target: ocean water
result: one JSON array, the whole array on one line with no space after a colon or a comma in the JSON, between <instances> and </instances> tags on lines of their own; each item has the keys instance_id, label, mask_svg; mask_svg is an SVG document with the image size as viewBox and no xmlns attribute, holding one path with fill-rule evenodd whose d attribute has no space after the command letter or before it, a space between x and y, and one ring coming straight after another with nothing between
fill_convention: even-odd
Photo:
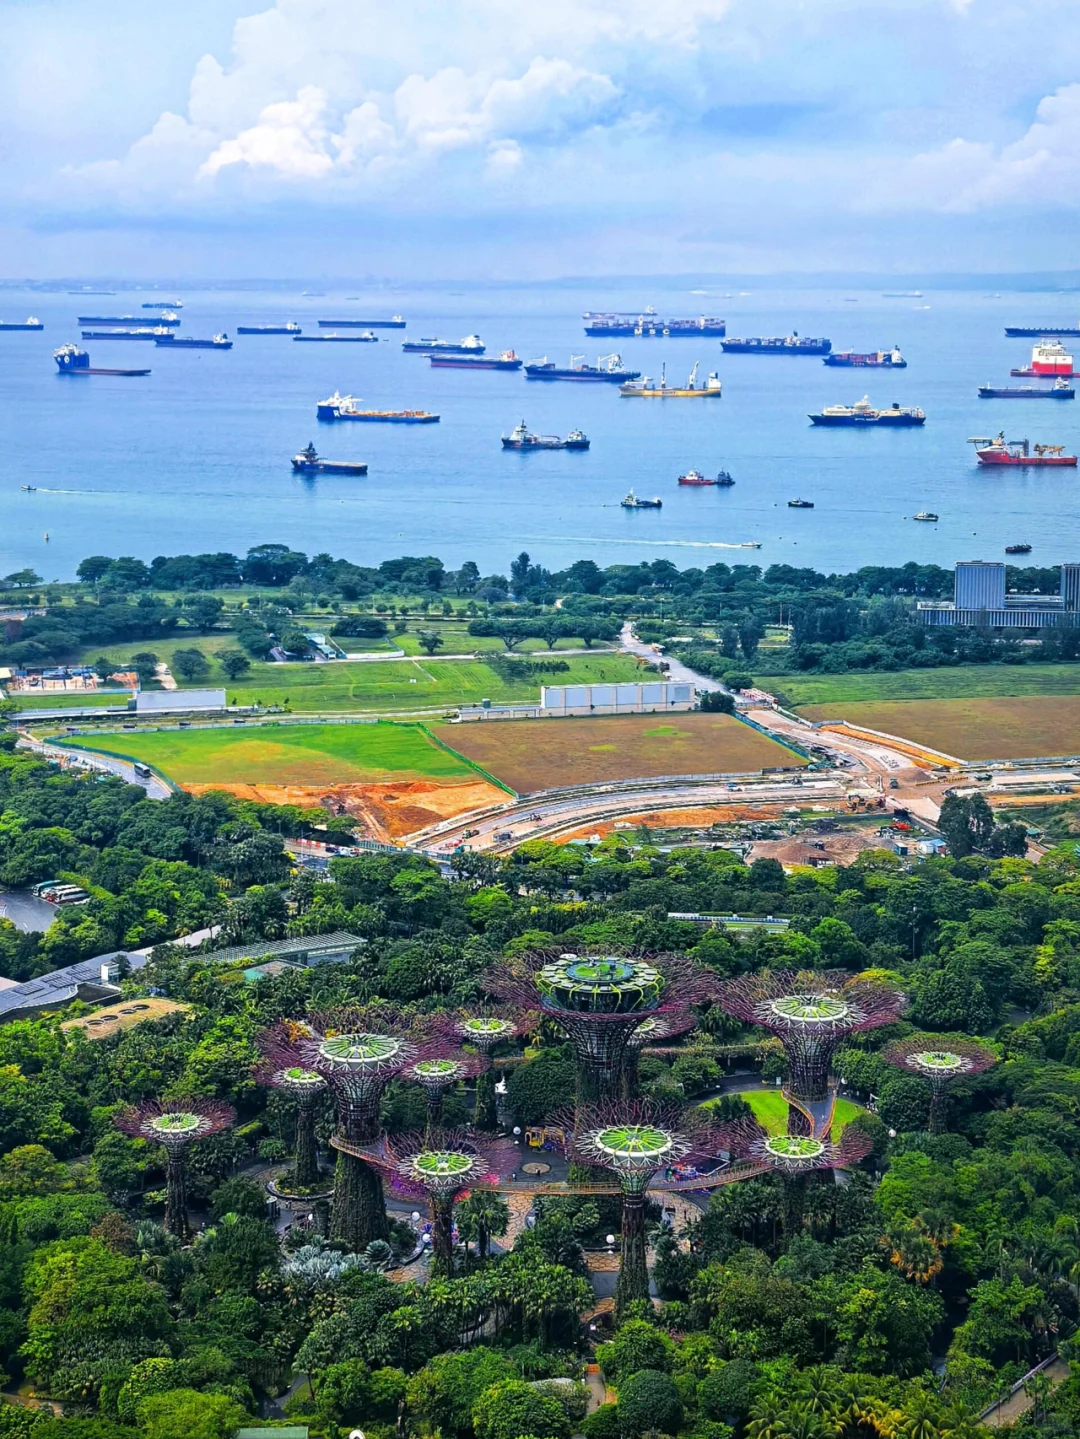
<instances>
[{"instance_id":1,"label":"ocean water","mask_svg":"<svg viewBox=\"0 0 1080 1439\"><path fill-rule=\"evenodd\" d=\"M51 351L79 334L77 313L137 314L147 291L83 297L0 290L0 319L44 319L43 333L0 333L0 574L29 565L49 580L70 578L83 556L244 550L267 540L370 564L398 554L436 554L452 567L473 558L484 572L502 571L521 548L552 570L584 556L603 564L665 557L681 567L715 563L788 563L841 572L863 565L1000 557L1009 542L1032 543L1031 564L1080 559L1076 470L980 470L967 438L1006 430L1010 438L1080 446L1080 402L980 401L977 386L1007 381L1010 366L1027 363L1032 341L1005 339L1006 323L1075 323L1080 300L1070 295L926 291L923 297L887 298L875 291L627 289L594 287L298 293L183 291L180 334L206 337L224 328L236 342L231 352L174 352L137 342L86 341L93 365L151 366L148 379L59 378ZM681 381L694 363L723 377L721 401L621 399L615 386L535 383L516 373L432 370L425 357L401 353L402 331L381 331L378 345L296 345L287 337L236 337L236 324L296 320L311 333L318 318L386 316L404 314L410 337L481 334L491 354L512 346L525 360L620 351L627 366ZM819 358L724 355L717 339L585 339L583 309L640 309L651 302L663 314L724 316L730 335L825 335L837 349L900 346L909 363L905 371L830 369ZM894 432L812 428L807 411L867 394L876 406L921 404L929 416L923 428ZM442 414L437 426L318 424L315 404L337 389L373 408L426 408ZM504 453L499 438L522 418L537 432L586 431L590 452ZM294 477L289 458L311 439L328 458L367 460L367 477ZM676 476L690 467L730 470L737 484L726 490L679 488ZM627 512L619 504L628 488L663 499L662 511ZM936 526L910 520L923 508L941 515ZM813 500L813 511L786 508L796 496Z\"/></svg>"}]
</instances>

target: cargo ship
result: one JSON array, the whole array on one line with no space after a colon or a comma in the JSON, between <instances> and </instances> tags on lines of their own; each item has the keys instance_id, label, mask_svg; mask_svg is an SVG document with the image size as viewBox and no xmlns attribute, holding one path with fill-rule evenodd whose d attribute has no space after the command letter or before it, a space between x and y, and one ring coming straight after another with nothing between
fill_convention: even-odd
<instances>
[{"instance_id":1,"label":"cargo ship","mask_svg":"<svg viewBox=\"0 0 1080 1439\"><path fill-rule=\"evenodd\" d=\"M151 374L150 369L137 369L90 367L89 354L71 342L60 347L54 351L54 359L61 375L90 376L139 377Z\"/></svg>"},{"instance_id":2,"label":"cargo ship","mask_svg":"<svg viewBox=\"0 0 1080 1439\"><path fill-rule=\"evenodd\" d=\"M584 355L572 355L568 367L558 367L545 356L540 360L525 365L525 377L530 380L623 383L640 378L641 371L625 369L620 354L599 357L595 365L587 364Z\"/></svg>"},{"instance_id":3,"label":"cargo ship","mask_svg":"<svg viewBox=\"0 0 1080 1439\"><path fill-rule=\"evenodd\" d=\"M437 423L440 418L439 414L418 410L360 410L356 399L350 395L342 396L336 393L317 405L317 418L322 421L358 421L415 424Z\"/></svg>"},{"instance_id":4,"label":"cargo ship","mask_svg":"<svg viewBox=\"0 0 1080 1439\"><path fill-rule=\"evenodd\" d=\"M726 323L723 319L702 316L697 318L659 318L654 307L649 307L643 312L584 312L585 334L591 337L616 336L659 337L700 337L704 336L723 337L726 333Z\"/></svg>"},{"instance_id":5,"label":"cargo ship","mask_svg":"<svg viewBox=\"0 0 1080 1439\"><path fill-rule=\"evenodd\" d=\"M1032 446L1027 439L1009 442L1001 431L995 438L971 437L968 442L975 445L979 464L1030 467L1066 466L1077 467L1077 456L1064 454L1064 446L1039 444Z\"/></svg>"},{"instance_id":6,"label":"cargo ship","mask_svg":"<svg viewBox=\"0 0 1080 1439\"><path fill-rule=\"evenodd\" d=\"M1075 390L1064 376L1059 376L1050 387L1028 385L996 387L988 385L978 387L979 398L1030 399L1036 398L1070 400L1075 397Z\"/></svg>"},{"instance_id":7,"label":"cargo ship","mask_svg":"<svg viewBox=\"0 0 1080 1439\"><path fill-rule=\"evenodd\" d=\"M565 439L556 436L534 435L528 431L525 421L523 419L511 432L509 436L502 436L502 447L509 450L522 451L545 450L571 450L582 451L590 449L590 442L581 430L571 430Z\"/></svg>"},{"instance_id":8,"label":"cargo ship","mask_svg":"<svg viewBox=\"0 0 1080 1439\"><path fill-rule=\"evenodd\" d=\"M818 413L812 413L808 416L814 425L827 426L853 426L876 425L896 427L923 426L926 417L924 411L919 407L903 408L896 402L889 408L884 410L874 409L865 396L853 406L837 405L828 406Z\"/></svg>"},{"instance_id":9,"label":"cargo ship","mask_svg":"<svg viewBox=\"0 0 1080 1439\"><path fill-rule=\"evenodd\" d=\"M156 326L178 327L180 323L179 317L173 311L166 311L153 317L145 317L136 315L114 316L78 316L77 321L80 325L131 326L142 327L150 321Z\"/></svg>"},{"instance_id":10,"label":"cargo ship","mask_svg":"<svg viewBox=\"0 0 1080 1439\"><path fill-rule=\"evenodd\" d=\"M430 354L429 363L432 368L445 368L514 371L521 369L523 362L513 350L506 350L496 357L475 356L462 354Z\"/></svg>"},{"instance_id":11,"label":"cargo ship","mask_svg":"<svg viewBox=\"0 0 1080 1439\"><path fill-rule=\"evenodd\" d=\"M710 372L704 384L697 385L698 362L695 363L685 387L666 386L666 363L662 368L661 378L658 385L648 376L621 384L619 390L620 395L626 397L672 398L721 397L722 383L716 371Z\"/></svg>"},{"instance_id":12,"label":"cargo ship","mask_svg":"<svg viewBox=\"0 0 1080 1439\"><path fill-rule=\"evenodd\" d=\"M36 317L30 316L23 322L0 321L0 331L39 331L44 329L44 324Z\"/></svg>"},{"instance_id":13,"label":"cargo ship","mask_svg":"<svg viewBox=\"0 0 1080 1439\"><path fill-rule=\"evenodd\" d=\"M125 329L81 330L81 339L92 339L154 342L161 338L170 339L175 338L172 331L164 326L140 326L135 328Z\"/></svg>"},{"instance_id":14,"label":"cargo ship","mask_svg":"<svg viewBox=\"0 0 1080 1439\"><path fill-rule=\"evenodd\" d=\"M1032 327L1010 326L1005 327L1005 336L1010 337L1050 338L1057 337L1080 337L1080 325L1074 326L1049 325L1041 327Z\"/></svg>"},{"instance_id":15,"label":"cargo ship","mask_svg":"<svg viewBox=\"0 0 1080 1439\"><path fill-rule=\"evenodd\" d=\"M170 310L177 310L183 308L183 302L178 299L164 301L149 301L141 303L141 308L146 309L157 309L164 308Z\"/></svg>"},{"instance_id":16,"label":"cargo ship","mask_svg":"<svg viewBox=\"0 0 1080 1439\"><path fill-rule=\"evenodd\" d=\"M906 368L907 364L898 347L894 346L891 350L883 350L867 353L858 353L851 350L832 352L824 357L823 362L826 366L841 367L863 367Z\"/></svg>"},{"instance_id":17,"label":"cargo ship","mask_svg":"<svg viewBox=\"0 0 1080 1439\"><path fill-rule=\"evenodd\" d=\"M795 332L786 337L766 338L738 338L722 341L722 348L725 353L735 353L769 355L823 356L831 353L832 345L830 339L801 337Z\"/></svg>"},{"instance_id":18,"label":"cargo ship","mask_svg":"<svg viewBox=\"0 0 1080 1439\"><path fill-rule=\"evenodd\" d=\"M382 328L391 328L400 329L406 327L406 322L400 315L396 315L389 319L352 319L318 320L318 326L326 328L363 328L367 329Z\"/></svg>"},{"instance_id":19,"label":"cargo ship","mask_svg":"<svg viewBox=\"0 0 1080 1439\"><path fill-rule=\"evenodd\" d=\"M178 337L171 333L157 337L155 341L156 345L172 350L185 349L231 350L233 343L228 337L226 333L215 334L211 339L202 339L191 337Z\"/></svg>"},{"instance_id":20,"label":"cargo ship","mask_svg":"<svg viewBox=\"0 0 1080 1439\"><path fill-rule=\"evenodd\" d=\"M296 322L287 322L283 324L275 325L237 326L237 333L241 335L298 335L302 333L300 325Z\"/></svg>"},{"instance_id":21,"label":"cargo ship","mask_svg":"<svg viewBox=\"0 0 1080 1439\"><path fill-rule=\"evenodd\" d=\"M703 487L728 487L735 484L734 479L725 471L721 471L714 477L708 477L695 469L691 469L678 477L677 482L680 486Z\"/></svg>"},{"instance_id":22,"label":"cargo ship","mask_svg":"<svg viewBox=\"0 0 1080 1439\"><path fill-rule=\"evenodd\" d=\"M1016 377L1052 377L1061 376L1070 377L1074 374L1073 363L1074 357L1057 341L1035 344L1032 350L1030 366L1010 369L1010 375Z\"/></svg>"},{"instance_id":23,"label":"cargo ship","mask_svg":"<svg viewBox=\"0 0 1080 1439\"><path fill-rule=\"evenodd\" d=\"M650 498L638 497L632 488L621 502L621 507L628 509L658 509L662 507L662 500L658 497Z\"/></svg>"},{"instance_id":24,"label":"cargo ship","mask_svg":"<svg viewBox=\"0 0 1080 1439\"><path fill-rule=\"evenodd\" d=\"M474 354L484 354L486 347L476 334L465 337L457 342L442 340L435 338L423 338L413 341L406 340L401 346L404 353L436 354L449 353Z\"/></svg>"},{"instance_id":25,"label":"cargo ship","mask_svg":"<svg viewBox=\"0 0 1080 1439\"><path fill-rule=\"evenodd\" d=\"M378 337L369 331L364 331L357 334L344 335L335 332L324 334L306 335L302 333L297 333L293 335L294 342L316 343L378 343Z\"/></svg>"},{"instance_id":26,"label":"cargo ship","mask_svg":"<svg viewBox=\"0 0 1080 1439\"><path fill-rule=\"evenodd\" d=\"M313 445L310 441L308 446L301 452L292 458L292 468L294 472L304 474L328 473L333 474L367 475L368 465L364 462L348 462L327 460L319 457Z\"/></svg>"}]
</instances>

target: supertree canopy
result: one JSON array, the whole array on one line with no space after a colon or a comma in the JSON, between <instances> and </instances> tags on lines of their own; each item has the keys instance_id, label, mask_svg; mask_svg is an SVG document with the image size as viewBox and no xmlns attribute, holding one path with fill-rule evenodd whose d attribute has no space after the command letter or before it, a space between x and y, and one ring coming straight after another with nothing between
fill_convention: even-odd
<instances>
[{"instance_id":1,"label":"supertree canopy","mask_svg":"<svg viewBox=\"0 0 1080 1439\"><path fill-rule=\"evenodd\" d=\"M905 1000L899 992L880 983L852 978L842 971L813 972L767 971L723 982L719 999L723 1010L746 1023L769 1030L781 1040L787 1059L789 1089L794 1098L802 1102L819 1102L827 1098L830 1063L838 1042L848 1034L885 1025L899 1018Z\"/></svg>"},{"instance_id":2,"label":"supertree canopy","mask_svg":"<svg viewBox=\"0 0 1080 1439\"><path fill-rule=\"evenodd\" d=\"M327 1083L323 1075L305 1065L299 1043L312 1037L307 1027L294 1021L284 1021L261 1033L256 1039L263 1058L254 1072L259 1084L279 1089L291 1096L296 1104L295 1156L292 1182L301 1189L311 1189L317 1186L320 1177L315 1139L315 1108L320 1094L326 1090Z\"/></svg>"},{"instance_id":3,"label":"supertree canopy","mask_svg":"<svg viewBox=\"0 0 1080 1439\"><path fill-rule=\"evenodd\" d=\"M986 1046L977 1041L965 1039L944 1039L940 1036L915 1035L887 1046L882 1055L889 1062L928 1081L931 1091L929 1126L930 1133L940 1133L944 1129L948 1087L953 1081L985 1072L997 1062L996 1055Z\"/></svg>"},{"instance_id":4,"label":"supertree canopy","mask_svg":"<svg viewBox=\"0 0 1080 1439\"><path fill-rule=\"evenodd\" d=\"M427 1097L429 1128L438 1125L441 1118L443 1099L446 1091L462 1080L475 1077L485 1070L487 1062L484 1056L460 1051L419 1059L403 1071L403 1077L416 1083L424 1089Z\"/></svg>"},{"instance_id":5,"label":"supertree canopy","mask_svg":"<svg viewBox=\"0 0 1080 1439\"><path fill-rule=\"evenodd\" d=\"M235 1120L235 1111L227 1103L199 1098L185 1099L169 1102L149 1100L122 1110L113 1121L119 1129L130 1136L163 1145L167 1151L166 1228L183 1242L190 1236L186 1202L185 1159L188 1145L218 1133L231 1126Z\"/></svg>"},{"instance_id":6,"label":"supertree canopy","mask_svg":"<svg viewBox=\"0 0 1080 1439\"><path fill-rule=\"evenodd\" d=\"M696 1020L691 1012L674 1012L656 1015L646 1019L628 1035L624 1059L622 1081L622 1093L624 1098L631 1099L636 1096L638 1089L638 1061L643 1050L647 1047L661 1044L694 1028Z\"/></svg>"},{"instance_id":7,"label":"supertree canopy","mask_svg":"<svg viewBox=\"0 0 1080 1439\"><path fill-rule=\"evenodd\" d=\"M628 1039L644 1020L686 1009L713 996L716 976L683 957L671 955L605 955L535 952L498 964L485 976L484 985L500 998L551 1017L566 1033L576 1056L580 1099L617 1099Z\"/></svg>"},{"instance_id":8,"label":"supertree canopy","mask_svg":"<svg viewBox=\"0 0 1080 1439\"><path fill-rule=\"evenodd\" d=\"M507 1006L488 1006L481 1012L461 1012L451 1017L447 1032L456 1040L477 1050L484 1058L486 1069L476 1079L474 1122L479 1129L492 1130L497 1124L496 1083L491 1060L492 1051L497 1047L535 1029L539 1022L539 1015L534 1012L518 1010Z\"/></svg>"}]
</instances>

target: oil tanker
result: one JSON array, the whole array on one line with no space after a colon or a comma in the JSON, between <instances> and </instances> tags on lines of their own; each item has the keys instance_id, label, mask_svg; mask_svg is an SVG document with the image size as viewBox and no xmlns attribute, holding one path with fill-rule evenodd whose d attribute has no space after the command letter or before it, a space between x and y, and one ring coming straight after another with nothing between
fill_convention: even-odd
<instances>
[{"instance_id":1,"label":"oil tanker","mask_svg":"<svg viewBox=\"0 0 1080 1439\"><path fill-rule=\"evenodd\" d=\"M700 337L704 336L723 337L726 333L726 323L723 319L702 316L697 318L660 318L653 306L640 313L628 312L584 312L585 334L591 337L620 336L653 337Z\"/></svg>"},{"instance_id":2,"label":"oil tanker","mask_svg":"<svg viewBox=\"0 0 1080 1439\"><path fill-rule=\"evenodd\" d=\"M54 351L54 359L61 375L90 376L141 377L151 374L150 369L136 369L91 367L89 354L72 343L68 343Z\"/></svg>"},{"instance_id":3,"label":"oil tanker","mask_svg":"<svg viewBox=\"0 0 1080 1439\"><path fill-rule=\"evenodd\" d=\"M801 337L794 332L786 337L768 338L726 339L721 342L725 353L776 355L824 356L829 354L833 348L829 339Z\"/></svg>"},{"instance_id":4,"label":"oil tanker","mask_svg":"<svg viewBox=\"0 0 1080 1439\"><path fill-rule=\"evenodd\" d=\"M626 370L619 354L599 357L595 365L587 364L584 355L571 356L569 366L559 367L545 357L525 365L525 375L528 380L623 383L640 378L641 371Z\"/></svg>"},{"instance_id":5,"label":"oil tanker","mask_svg":"<svg viewBox=\"0 0 1080 1439\"><path fill-rule=\"evenodd\" d=\"M1050 387L1028 385L996 387L987 385L979 387L978 394L980 398L1017 399L1032 399L1036 398L1062 400L1072 400L1075 396L1075 390L1065 377L1059 376Z\"/></svg>"},{"instance_id":6,"label":"oil tanker","mask_svg":"<svg viewBox=\"0 0 1080 1439\"><path fill-rule=\"evenodd\" d=\"M497 357L476 356L456 353L433 353L429 355L430 367L435 368L445 368L511 371L521 369L523 362L512 349L503 352Z\"/></svg>"},{"instance_id":7,"label":"oil tanker","mask_svg":"<svg viewBox=\"0 0 1080 1439\"><path fill-rule=\"evenodd\" d=\"M318 320L318 326L328 328L388 328L401 329L406 327L406 321L398 314L389 319L354 319Z\"/></svg>"},{"instance_id":8,"label":"oil tanker","mask_svg":"<svg viewBox=\"0 0 1080 1439\"><path fill-rule=\"evenodd\" d=\"M1010 337L1028 337L1035 338L1044 337L1048 338L1057 337L1080 337L1080 325L1074 327L1054 325L1039 327L1032 327L1010 326L1005 327L1005 336Z\"/></svg>"},{"instance_id":9,"label":"oil tanker","mask_svg":"<svg viewBox=\"0 0 1080 1439\"><path fill-rule=\"evenodd\" d=\"M335 332L324 334L307 335L300 333L294 334L293 338L294 342L317 343L377 343L379 338L367 330L354 335L345 335Z\"/></svg>"},{"instance_id":10,"label":"oil tanker","mask_svg":"<svg viewBox=\"0 0 1080 1439\"><path fill-rule=\"evenodd\" d=\"M30 316L24 322L0 321L0 331L39 331L44 329L44 324L36 317Z\"/></svg>"},{"instance_id":11,"label":"oil tanker","mask_svg":"<svg viewBox=\"0 0 1080 1439\"><path fill-rule=\"evenodd\" d=\"M180 321L178 316L170 311L164 311L160 314L153 316L128 315L120 316L78 316L77 321L80 325L133 326L143 326L152 321L155 326L179 327Z\"/></svg>"},{"instance_id":12,"label":"oil tanker","mask_svg":"<svg viewBox=\"0 0 1080 1439\"><path fill-rule=\"evenodd\" d=\"M1077 467L1077 456L1065 454L1064 446L1040 444L1032 446L1027 439L1007 441L1003 431L993 438L973 437L968 442L975 445L979 465L986 465L1030 467Z\"/></svg>"},{"instance_id":13,"label":"oil tanker","mask_svg":"<svg viewBox=\"0 0 1080 1439\"><path fill-rule=\"evenodd\" d=\"M202 339L191 337L178 337L171 333L156 337L155 341L156 345L172 350L188 349L230 350L234 344L225 333L216 334L210 339Z\"/></svg>"},{"instance_id":14,"label":"oil tanker","mask_svg":"<svg viewBox=\"0 0 1080 1439\"><path fill-rule=\"evenodd\" d=\"M438 354L445 353L484 354L486 347L476 334L465 337L457 342L432 338L423 338L413 341L406 340L401 346L404 353Z\"/></svg>"},{"instance_id":15,"label":"oil tanker","mask_svg":"<svg viewBox=\"0 0 1080 1439\"><path fill-rule=\"evenodd\" d=\"M295 322L287 322L279 325L273 325L237 326L237 333L243 335L301 335L301 326Z\"/></svg>"},{"instance_id":16,"label":"oil tanker","mask_svg":"<svg viewBox=\"0 0 1080 1439\"><path fill-rule=\"evenodd\" d=\"M94 339L154 342L159 339L175 339L172 331L163 326L141 326L129 329L81 330L81 339Z\"/></svg>"}]
</instances>

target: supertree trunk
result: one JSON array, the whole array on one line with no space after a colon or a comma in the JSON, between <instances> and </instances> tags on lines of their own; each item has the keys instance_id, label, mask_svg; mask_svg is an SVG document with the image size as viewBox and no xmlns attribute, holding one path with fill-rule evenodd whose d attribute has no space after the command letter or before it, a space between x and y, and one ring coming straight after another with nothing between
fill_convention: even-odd
<instances>
[{"instance_id":1,"label":"supertree trunk","mask_svg":"<svg viewBox=\"0 0 1080 1439\"><path fill-rule=\"evenodd\" d=\"M803 1227L805 1200L805 1191L806 1175L784 1175L781 1180L782 1190L782 1227L786 1239L790 1242Z\"/></svg>"},{"instance_id":2,"label":"supertree trunk","mask_svg":"<svg viewBox=\"0 0 1080 1439\"><path fill-rule=\"evenodd\" d=\"M625 1052L622 1069L620 1089L620 1097L629 1101L638 1097L640 1084L639 1077L639 1067L640 1049L636 1046L628 1045Z\"/></svg>"},{"instance_id":3,"label":"supertree trunk","mask_svg":"<svg viewBox=\"0 0 1080 1439\"><path fill-rule=\"evenodd\" d=\"M444 1277L452 1276L454 1269L453 1240L452 1232L454 1196L450 1195L431 1195L431 1204L433 1219L433 1253L432 1274Z\"/></svg>"},{"instance_id":4,"label":"supertree trunk","mask_svg":"<svg viewBox=\"0 0 1080 1439\"><path fill-rule=\"evenodd\" d=\"M930 1134L940 1134L944 1132L946 1127L946 1116L948 1101L948 1094L945 1086L941 1084L932 1084L929 1112L928 1126Z\"/></svg>"},{"instance_id":5,"label":"supertree trunk","mask_svg":"<svg viewBox=\"0 0 1080 1439\"><path fill-rule=\"evenodd\" d=\"M344 1243L351 1252L359 1253L375 1239L389 1239L390 1231L381 1179L376 1171L356 1156L340 1151L337 1160L331 1227L331 1237ZM339 1104L339 1122L344 1130L344 1137L351 1142L361 1144L372 1143L378 1138L378 1113L367 1114L341 1100Z\"/></svg>"},{"instance_id":6,"label":"supertree trunk","mask_svg":"<svg viewBox=\"0 0 1080 1439\"><path fill-rule=\"evenodd\" d=\"M190 1228L187 1216L185 1158L181 1150L175 1149L168 1152L166 1199L165 1228L182 1243L186 1243L190 1238Z\"/></svg>"},{"instance_id":7,"label":"supertree trunk","mask_svg":"<svg viewBox=\"0 0 1080 1439\"><path fill-rule=\"evenodd\" d=\"M624 1195L621 1230L621 1257L615 1297L615 1312L620 1316L628 1304L639 1299L647 1300L649 1296L649 1281L646 1254L645 1211L645 1196L641 1195Z\"/></svg>"},{"instance_id":8,"label":"supertree trunk","mask_svg":"<svg viewBox=\"0 0 1080 1439\"><path fill-rule=\"evenodd\" d=\"M477 1129L490 1132L496 1130L498 1126L495 1070L489 1069L479 1076L476 1083L474 1121Z\"/></svg>"},{"instance_id":9,"label":"supertree trunk","mask_svg":"<svg viewBox=\"0 0 1080 1439\"><path fill-rule=\"evenodd\" d=\"M301 1101L298 1105L296 1119L294 1173L295 1182L300 1188L311 1189L318 1185L320 1177L315 1136L315 1114L314 1103Z\"/></svg>"},{"instance_id":10,"label":"supertree trunk","mask_svg":"<svg viewBox=\"0 0 1080 1439\"><path fill-rule=\"evenodd\" d=\"M808 1042L788 1042L784 1045L788 1062L790 1092L795 1098L804 1102L819 1102L827 1099L829 1067L835 1044L827 1042L821 1037Z\"/></svg>"},{"instance_id":11,"label":"supertree trunk","mask_svg":"<svg viewBox=\"0 0 1080 1439\"><path fill-rule=\"evenodd\" d=\"M441 1087L437 1088L427 1088L426 1095L427 1129L429 1134L440 1126L442 1118L444 1091Z\"/></svg>"}]
</instances>

